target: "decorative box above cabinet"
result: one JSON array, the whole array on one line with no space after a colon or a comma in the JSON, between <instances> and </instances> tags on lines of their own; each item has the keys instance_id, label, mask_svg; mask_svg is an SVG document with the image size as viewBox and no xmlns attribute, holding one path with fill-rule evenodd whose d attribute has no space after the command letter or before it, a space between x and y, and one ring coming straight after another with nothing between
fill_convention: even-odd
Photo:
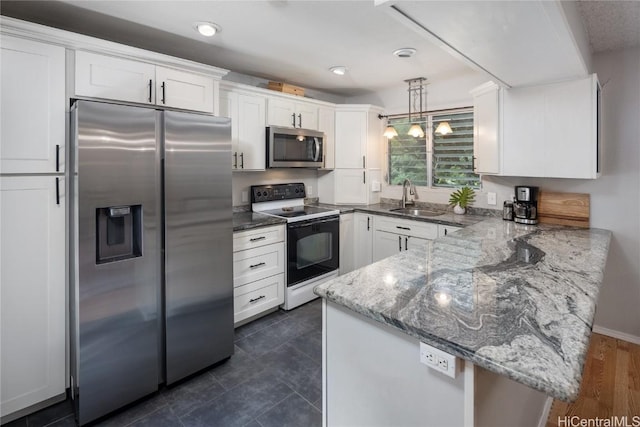
<instances>
[{"instance_id":1,"label":"decorative box above cabinet","mask_svg":"<svg viewBox=\"0 0 640 427\"><path fill-rule=\"evenodd\" d=\"M82 51L75 51L75 95L81 96L155 105L214 113L214 78L201 74L170 68L157 66L153 64Z\"/></svg>"}]
</instances>

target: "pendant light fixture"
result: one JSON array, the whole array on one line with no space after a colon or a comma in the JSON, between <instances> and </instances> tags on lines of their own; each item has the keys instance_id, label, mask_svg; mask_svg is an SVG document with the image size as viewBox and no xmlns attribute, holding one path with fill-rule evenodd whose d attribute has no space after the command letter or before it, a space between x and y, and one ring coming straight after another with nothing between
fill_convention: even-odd
<instances>
[{"instance_id":1,"label":"pendant light fixture","mask_svg":"<svg viewBox=\"0 0 640 427\"><path fill-rule=\"evenodd\" d=\"M398 136L398 134L396 130L392 125L388 125L385 130L383 134L386 138L390 139L394 137Z\"/></svg>"},{"instance_id":2,"label":"pendant light fixture","mask_svg":"<svg viewBox=\"0 0 640 427\"><path fill-rule=\"evenodd\" d=\"M408 135L418 138L423 138L425 135L424 131L420 123L422 122L422 113L423 109L422 105L424 82L427 78L420 77L404 81L408 83L409 113L409 121L411 124ZM412 105L414 112L416 111L419 104L419 109L418 109L420 116L418 122L412 122L411 117Z\"/></svg>"},{"instance_id":3,"label":"pendant light fixture","mask_svg":"<svg viewBox=\"0 0 640 427\"><path fill-rule=\"evenodd\" d=\"M445 135L453 133L453 131L451 127L447 121L444 121L439 123L435 131L435 133L442 135Z\"/></svg>"}]
</instances>

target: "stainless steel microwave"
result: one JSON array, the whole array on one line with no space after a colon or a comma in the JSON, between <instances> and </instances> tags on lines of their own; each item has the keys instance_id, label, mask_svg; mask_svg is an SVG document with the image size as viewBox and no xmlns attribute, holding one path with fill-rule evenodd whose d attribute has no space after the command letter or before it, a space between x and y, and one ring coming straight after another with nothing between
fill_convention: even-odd
<instances>
[{"instance_id":1,"label":"stainless steel microwave","mask_svg":"<svg viewBox=\"0 0 640 427\"><path fill-rule=\"evenodd\" d=\"M274 127L267 127L267 150L266 159L268 168L320 168L324 166L324 133L312 130L293 128Z\"/></svg>"}]
</instances>

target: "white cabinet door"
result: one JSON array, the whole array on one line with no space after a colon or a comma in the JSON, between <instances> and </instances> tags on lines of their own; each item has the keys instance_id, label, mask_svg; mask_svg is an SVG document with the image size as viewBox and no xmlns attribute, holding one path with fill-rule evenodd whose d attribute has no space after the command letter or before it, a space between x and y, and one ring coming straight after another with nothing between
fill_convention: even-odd
<instances>
[{"instance_id":1,"label":"white cabinet door","mask_svg":"<svg viewBox=\"0 0 640 427\"><path fill-rule=\"evenodd\" d=\"M538 87L505 90L504 97L503 169L502 174L509 176L523 176L540 177L544 176L545 143L545 93Z\"/></svg>"},{"instance_id":2,"label":"white cabinet door","mask_svg":"<svg viewBox=\"0 0 640 427\"><path fill-rule=\"evenodd\" d=\"M373 216L368 214L355 212L354 217L354 270L363 267L372 263L373 257Z\"/></svg>"},{"instance_id":3,"label":"white cabinet door","mask_svg":"<svg viewBox=\"0 0 640 427\"><path fill-rule=\"evenodd\" d=\"M335 108L321 107L318 114L318 127L319 131L323 132L325 136L324 141L325 152L324 163L324 169L334 169L335 165Z\"/></svg>"},{"instance_id":4,"label":"white cabinet door","mask_svg":"<svg viewBox=\"0 0 640 427\"><path fill-rule=\"evenodd\" d=\"M500 87L492 82L488 83L477 88L472 91L474 107L474 148L474 172L481 174L501 174L501 167L500 102Z\"/></svg>"},{"instance_id":5,"label":"white cabinet door","mask_svg":"<svg viewBox=\"0 0 640 427\"><path fill-rule=\"evenodd\" d=\"M340 266L339 270L341 275L349 272L354 269L354 227L353 218L354 214L350 213L348 214L340 214Z\"/></svg>"},{"instance_id":6,"label":"white cabinet door","mask_svg":"<svg viewBox=\"0 0 640 427\"><path fill-rule=\"evenodd\" d=\"M283 98L271 97L268 102L268 115L267 122L271 126L291 127L318 130L318 116L319 108L314 104L303 102L297 102Z\"/></svg>"},{"instance_id":7,"label":"white cabinet door","mask_svg":"<svg viewBox=\"0 0 640 427\"><path fill-rule=\"evenodd\" d=\"M210 77L173 69L161 67L156 67L156 103L160 105L183 109L213 113L214 80Z\"/></svg>"},{"instance_id":8,"label":"white cabinet door","mask_svg":"<svg viewBox=\"0 0 640 427\"><path fill-rule=\"evenodd\" d=\"M59 177L60 200L58 205L56 198L56 176L31 176L27 177L0 177L0 216L1 248L0 299L1 303L0 322L0 369L2 373L0 413L2 417L65 392L65 295L66 291L65 274L65 216L64 181Z\"/></svg>"},{"instance_id":9,"label":"white cabinet door","mask_svg":"<svg viewBox=\"0 0 640 427\"><path fill-rule=\"evenodd\" d=\"M598 131L598 85L596 76L592 75L587 78L546 85L505 90L504 97L503 175L560 178L570 178L593 179L598 177L598 152L599 148Z\"/></svg>"},{"instance_id":10,"label":"white cabinet door","mask_svg":"<svg viewBox=\"0 0 640 427\"><path fill-rule=\"evenodd\" d=\"M446 236L461 229L460 227L451 226L439 225L438 226L438 237L441 237Z\"/></svg>"},{"instance_id":11,"label":"white cabinet door","mask_svg":"<svg viewBox=\"0 0 640 427\"><path fill-rule=\"evenodd\" d=\"M237 147L239 152L239 156L237 165L239 170L265 170L266 160L266 99L262 96L238 94L238 114L237 118L238 126L238 142Z\"/></svg>"},{"instance_id":12,"label":"white cabinet door","mask_svg":"<svg viewBox=\"0 0 640 427\"><path fill-rule=\"evenodd\" d=\"M75 95L97 98L112 99L138 103L156 104L155 84L156 78L154 65L146 63L81 51L75 51Z\"/></svg>"},{"instance_id":13,"label":"white cabinet door","mask_svg":"<svg viewBox=\"0 0 640 427\"><path fill-rule=\"evenodd\" d=\"M363 169L336 169L334 171L336 183L334 199L336 204L366 204L368 199L367 196L366 171Z\"/></svg>"},{"instance_id":14,"label":"white cabinet door","mask_svg":"<svg viewBox=\"0 0 640 427\"><path fill-rule=\"evenodd\" d=\"M403 236L403 250L408 250L418 248L425 248L429 241L430 240L421 238L410 236Z\"/></svg>"},{"instance_id":15,"label":"white cabinet door","mask_svg":"<svg viewBox=\"0 0 640 427\"><path fill-rule=\"evenodd\" d=\"M363 111L336 111L335 124L335 168L348 169L358 169L366 167L367 127L367 113Z\"/></svg>"},{"instance_id":16,"label":"white cabinet door","mask_svg":"<svg viewBox=\"0 0 640 427\"><path fill-rule=\"evenodd\" d=\"M0 76L1 80L0 135L2 145L0 152L0 173L47 173L64 172L65 168L65 48L6 36L2 36L1 41Z\"/></svg>"},{"instance_id":17,"label":"white cabinet door","mask_svg":"<svg viewBox=\"0 0 640 427\"><path fill-rule=\"evenodd\" d=\"M403 236L397 234L379 230L374 230L373 237L373 248L372 261L376 262L383 259L401 252L403 245Z\"/></svg>"},{"instance_id":18,"label":"white cabinet door","mask_svg":"<svg viewBox=\"0 0 640 427\"><path fill-rule=\"evenodd\" d=\"M278 98L269 98L268 103L268 117L267 121L270 126L291 127L296 127L297 121L295 114L295 104L289 100Z\"/></svg>"},{"instance_id":19,"label":"white cabinet door","mask_svg":"<svg viewBox=\"0 0 640 427\"><path fill-rule=\"evenodd\" d=\"M232 147L231 156L232 170L238 170L238 156L240 148L239 147L238 133L239 129L238 122L238 94L236 93L221 89L219 93L219 111L221 116L231 118L231 129Z\"/></svg>"},{"instance_id":20,"label":"white cabinet door","mask_svg":"<svg viewBox=\"0 0 640 427\"><path fill-rule=\"evenodd\" d=\"M296 103L295 107L295 111L297 123L297 127L305 129L318 130L318 122L319 108L315 105L307 103Z\"/></svg>"}]
</instances>

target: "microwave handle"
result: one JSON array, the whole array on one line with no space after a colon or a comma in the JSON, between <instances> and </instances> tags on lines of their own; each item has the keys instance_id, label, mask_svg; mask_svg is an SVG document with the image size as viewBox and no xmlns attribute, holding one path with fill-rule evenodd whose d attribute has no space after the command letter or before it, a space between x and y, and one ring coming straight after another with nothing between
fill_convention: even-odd
<instances>
[{"instance_id":1,"label":"microwave handle","mask_svg":"<svg viewBox=\"0 0 640 427\"><path fill-rule=\"evenodd\" d=\"M316 163L317 162L319 158L320 152L321 146L320 148L320 143L317 137L314 137L314 141L315 153L313 159Z\"/></svg>"}]
</instances>

